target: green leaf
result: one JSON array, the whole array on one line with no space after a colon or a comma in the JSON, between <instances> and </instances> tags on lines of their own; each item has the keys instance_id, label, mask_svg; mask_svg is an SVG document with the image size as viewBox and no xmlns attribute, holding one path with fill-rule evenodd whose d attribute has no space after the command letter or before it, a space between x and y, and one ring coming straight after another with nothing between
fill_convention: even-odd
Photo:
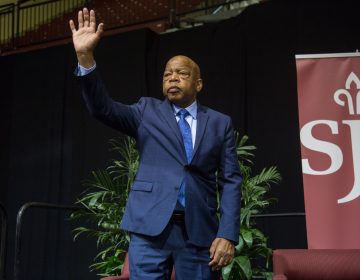
<instances>
[{"instance_id":1,"label":"green leaf","mask_svg":"<svg viewBox=\"0 0 360 280\"><path fill-rule=\"evenodd\" d=\"M263 233L258 229L254 228L255 229L252 229L253 238L256 239L261 239L261 240L265 239L265 237Z\"/></svg>"},{"instance_id":2,"label":"green leaf","mask_svg":"<svg viewBox=\"0 0 360 280\"><path fill-rule=\"evenodd\" d=\"M263 272L262 275L266 280L272 280L273 278L273 273L271 272Z\"/></svg>"},{"instance_id":3,"label":"green leaf","mask_svg":"<svg viewBox=\"0 0 360 280\"><path fill-rule=\"evenodd\" d=\"M253 243L252 231L245 228L242 228L240 232L242 237L243 238L245 242L248 247L251 247Z\"/></svg>"},{"instance_id":4,"label":"green leaf","mask_svg":"<svg viewBox=\"0 0 360 280\"><path fill-rule=\"evenodd\" d=\"M231 273L233 268L234 262L232 261L231 263L223 268L222 269L222 279L225 280L229 280L230 278Z\"/></svg>"},{"instance_id":5,"label":"green leaf","mask_svg":"<svg viewBox=\"0 0 360 280\"><path fill-rule=\"evenodd\" d=\"M101 222L101 226L105 229L110 230L114 231L112 230L117 230L119 229L119 225L118 223L114 224L114 223L103 222L102 224Z\"/></svg>"},{"instance_id":6,"label":"green leaf","mask_svg":"<svg viewBox=\"0 0 360 280\"><path fill-rule=\"evenodd\" d=\"M235 257L233 261L237 264L240 269L240 270L246 278L250 280L252 276L252 273L250 261L248 257L246 256L237 256L239 257Z\"/></svg>"},{"instance_id":7,"label":"green leaf","mask_svg":"<svg viewBox=\"0 0 360 280\"><path fill-rule=\"evenodd\" d=\"M242 237L240 233L239 237L239 241L237 246L235 246L235 254L238 255L239 255L244 246L244 242Z\"/></svg>"},{"instance_id":8,"label":"green leaf","mask_svg":"<svg viewBox=\"0 0 360 280\"><path fill-rule=\"evenodd\" d=\"M236 247L234 264L230 271L225 269L227 279L250 279L251 275L258 276L264 275L265 269L261 267L252 266L250 260L255 259L264 258L267 266L272 254L272 250L267 247L267 239L261 231L256 228L256 219L253 219L255 215L261 213L272 203L277 199L267 197L271 185L281 182L281 177L276 167L263 168L260 173L253 175L252 168L254 156L253 152L257 147L247 144L249 137L245 136L240 138L239 133L235 132L235 136L236 150L240 167L240 171L243 179L242 186L242 190L240 224L240 232L239 243Z\"/></svg>"}]
</instances>

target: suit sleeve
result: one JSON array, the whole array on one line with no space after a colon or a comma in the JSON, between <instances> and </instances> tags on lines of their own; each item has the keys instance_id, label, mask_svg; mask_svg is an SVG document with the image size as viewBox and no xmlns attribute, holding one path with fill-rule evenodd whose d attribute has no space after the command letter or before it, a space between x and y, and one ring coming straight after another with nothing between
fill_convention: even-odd
<instances>
[{"instance_id":1,"label":"suit sleeve","mask_svg":"<svg viewBox=\"0 0 360 280\"><path fill-rule=\"evenodd\" d=\"M218 185L220 197L220 221L217 236L230 240L237 244L239 239L240 223L241 193L241 184L242 180L238 163L234 138L234 133L230 118L229 119L226 128L224 143L222 149L218 177Z\"/></svg>"},{"instance_id":2,"label":"suit sleeve","mask_svg":"<svg viewBox=\"0 0 360 280\"><path fill-rule=\"evenodd\" d=\"M141 115L146 102L142 98L138 103L131 105L126 105L115 101L108 95L107 91L100 78L97 70L96 69L87 75L78 77L81 83L83 97L90 114L105 124L123 133L136 138L137 136L137 129L141 120Z\"/></svg>"}]
</instances>

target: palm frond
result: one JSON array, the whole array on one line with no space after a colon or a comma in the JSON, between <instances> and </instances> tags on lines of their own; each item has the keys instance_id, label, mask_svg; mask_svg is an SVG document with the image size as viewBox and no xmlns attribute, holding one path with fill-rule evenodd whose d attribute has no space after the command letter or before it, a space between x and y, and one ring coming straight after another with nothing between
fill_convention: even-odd
<instances>
[{"instance_id":1,"label":"palm frond","mask_svg":"<svg viewBox=\"0 0 360 280\"><path fill-rule=\"evenodd\" d=\"M281 180L280 174L275 166L267 168L263 168L261 172L256 175L252 175L252 167L255 156L252 152L256 150L255 146L247 144L249 138L245 135L241 138L236 131L235 136L236 150L240 167L240 171L243 177L242 188L242 197L241 201L242 205L240 216L240 225L241 231L240 233L239 244L236 248L236 257L230 265L223 269L222 273L223 279L227 280L234 279L251 279L252 276L257 276L268 275L266 270L272 251L267 245L267 239L261 231L256 226L256 221L252 218L256 215L263 212L275 199L267 197L272 184L278 184ZM257 259L262 258L267 262L265 268L255 266L252 262L255 257Z\"/></svg>"},{"instance_id":2,"label":"palm frond","mask_svg":"<svg viewBox=\"0 0 360 280\"><path fill-rule=\"evenodd\" d=\"M118 253L127 251L129 240L129 236L127 232L120 230L119 226L124 210L129 190L137 171L139 157L135 147L135 141L129 137L110 140L111 150L118 153L119 158L111 161L105 170L97 170L92 172L92 179L84 181L83 185L86 189L77 200L76 204L83 206L83 210L73 212L71 216L71 220L85 220L87 225L73 229L75 240L81 235L92 236L96 238L96 243L98 248L102 248L99 253L95 256L94 263L90 265L90 270L96 270L100 276L110 276L117 272L121 272L122 264L125 254Z\"/></svg>"}]
</instances>

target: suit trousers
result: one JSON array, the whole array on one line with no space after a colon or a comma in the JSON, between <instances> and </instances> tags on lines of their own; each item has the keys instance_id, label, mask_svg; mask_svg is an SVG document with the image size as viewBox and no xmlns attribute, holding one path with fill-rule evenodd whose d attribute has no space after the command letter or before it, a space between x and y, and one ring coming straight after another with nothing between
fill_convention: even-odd
<instances>
[{"instance_id":1,"label":"suit trousers","mask_svg":"<svg viewBox=\"0 0 360 280\"><path fill-rule=\"evenodd\" d=\"M132 233L129 248L130 276L130 280L165 280L170 279L173 265L175 268L175 276L176 280L218 280L221 274L217 271L213 272L209 266L210 258L209 248L199 247L194 245L189 242L186 233L184 221L171 219L169 223L160 235L153 237Z\"/></svg>"}]
</instances>

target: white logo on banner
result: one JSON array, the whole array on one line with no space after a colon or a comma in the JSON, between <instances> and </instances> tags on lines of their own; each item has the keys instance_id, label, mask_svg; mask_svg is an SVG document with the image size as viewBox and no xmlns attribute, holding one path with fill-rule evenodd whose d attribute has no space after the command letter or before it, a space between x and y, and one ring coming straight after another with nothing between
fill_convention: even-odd
<instances>
[{"instance_id":1,"label":"white logo on banner","mask_svg":"<svg viewBox=\"0 0 360 280\"><path fill-rule=\"evenodd\" d=\"M318 125L325 125L329 127L333 135L338 134L338 122L333 120L315 120L306 124L301 128L300 135L301 143L307 148L319 152L327 154L330 158L331 162L330 166L324 170L314 170L310 165L308 159L302 159L302 163L303 173L313 175L326 175L334 173L340 169L343 163L343 154L341 148L337 145L333 143L317 139L312 134L312 129ZM342 120L342 124L349 126L352 146L352 152L354 176L354 184L352 189L345 197L338 199L337 203L344 203L352 201L360 196L360 120ZM347 106L350 115L360 114L360 80L352 71L345 82L345 89L338 89L334 94L334 99L337 104L341 106ZM352 83L354 83L358 91L356 95L356 105L354 109L353 99L349 91ZM340 98L345 96L345 101Z\"/></svg>"}]
</instances>

